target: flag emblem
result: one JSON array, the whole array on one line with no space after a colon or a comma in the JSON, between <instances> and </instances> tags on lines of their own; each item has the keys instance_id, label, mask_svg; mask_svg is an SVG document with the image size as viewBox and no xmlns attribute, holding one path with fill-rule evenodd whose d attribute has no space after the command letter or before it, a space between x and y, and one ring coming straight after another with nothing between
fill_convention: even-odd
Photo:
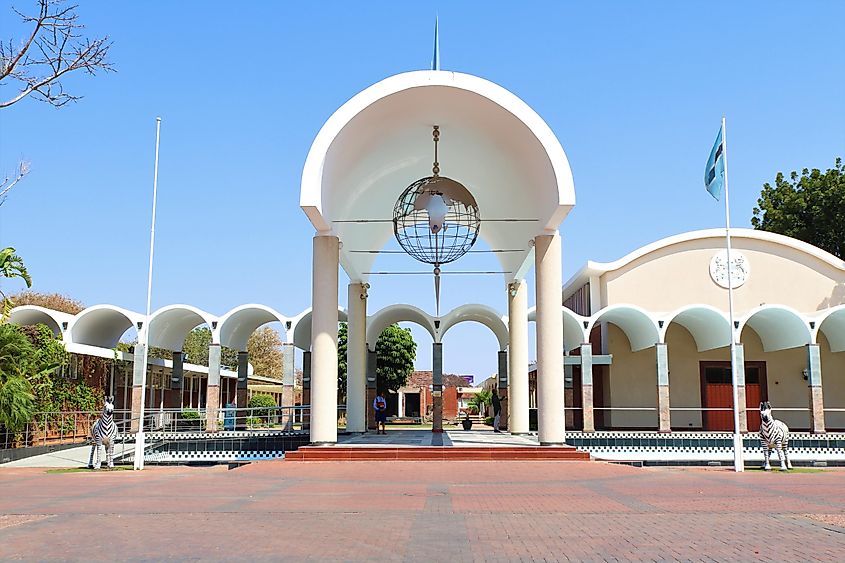
<instances>
[{"instance_id":1,"label":"flag emblem","mask_svg":"<svg viewBox=\"0 0 845 563\"><path fill-rule=\"evenodd\" d=\"M722 129L720 128L716 141L712 149L706 165L705 174L705 182L706 190L717 200L721 199L720 198L724 181L725 164L724 157L724 146Z\"/></svg>"}]
</instances>

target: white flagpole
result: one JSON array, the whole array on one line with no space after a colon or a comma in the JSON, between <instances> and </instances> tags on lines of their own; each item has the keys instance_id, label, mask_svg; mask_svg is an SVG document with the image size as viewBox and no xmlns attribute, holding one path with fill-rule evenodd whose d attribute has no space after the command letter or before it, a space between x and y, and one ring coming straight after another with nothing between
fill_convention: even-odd
<instances>
[{"instance_id":1,"label":"white flagpole","mask_svg":"<svg viewBox=\"0 0 845 563\"><path fill-rule=\"evenodd\" d=\"M736 359L736 344L734 318L734 312L731 252L729 192L728 181L728 168L726 134L726 121L723 116L721 126L721 132L723 148L724 169L725 203L726 227L726 250L729 300L729 315L731 342L730 347L732 383L734 430L734 468L736 472L744 472L743 449L742 438L739 427L739 412L738 385L739 375L744 373L744 365L738 365Z\"/></svg>"},{"instance_id":2,"label":"white flagpole","mask_svg":"<svg viewBox=\"0 0 845 563\"><path fill-rule=\"evenodd\" d=\"M138 431L136 435L134 459L134 470L142 470L144 466L144 457L145 441L144 428L146 381L149 340L149 329L153 267L157 190L157 183L159 156L159 146L161 117L156 117L156 137L153 194L148 276L148 282L146 306L146 314L142 331L142 341L143 345L142 360L143 369L141 383L141 389L142 397L139 414L140 418Z\"/></svg>"}]
</instances>

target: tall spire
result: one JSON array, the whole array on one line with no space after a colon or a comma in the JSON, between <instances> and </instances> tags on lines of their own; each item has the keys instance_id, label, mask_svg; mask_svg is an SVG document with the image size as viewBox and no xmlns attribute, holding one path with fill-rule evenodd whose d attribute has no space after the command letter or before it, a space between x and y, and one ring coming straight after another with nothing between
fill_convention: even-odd
<instances>
[{"instance_id":1,"label":"tall spire","mask_svg":"<svg viewBox=\"0 0 845 563\"><path fill-rule=\"evenodd\" d=\"M434 41L434 49L432 62L432 66L431 70L440 70L440 59L439 36L439 18L440 17L436 16L435 24Z\"/></svg>"}]
</instances>

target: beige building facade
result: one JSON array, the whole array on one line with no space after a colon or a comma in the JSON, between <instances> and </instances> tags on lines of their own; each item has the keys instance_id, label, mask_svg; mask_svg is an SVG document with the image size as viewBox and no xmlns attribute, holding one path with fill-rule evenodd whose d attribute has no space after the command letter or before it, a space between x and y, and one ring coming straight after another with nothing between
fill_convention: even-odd
<instances>
[{"instance_id":1,"label":"beige building facade","mask_svg":"<svg viewBox=\"0 0 845 563\"><path fill-rule=\"evenodd\" d=\"M724 229L686 233L653 243L611 263L589 263L565 284L563 292L566 354L604 357L605 364L584 366L585 361L571 358L566 363L573 366L570 386L575 389L574 417L584 429L733 430L731 414L730 339L734 338L745 365L745 380L740 382L740 427L753 431L759 426L758 401L770 400L777 416L795 430L818 432L845 428L845 261L793 238L753 230L731 229L734 288L734 330L729 323Z\"/></svg>"}]
</instances>

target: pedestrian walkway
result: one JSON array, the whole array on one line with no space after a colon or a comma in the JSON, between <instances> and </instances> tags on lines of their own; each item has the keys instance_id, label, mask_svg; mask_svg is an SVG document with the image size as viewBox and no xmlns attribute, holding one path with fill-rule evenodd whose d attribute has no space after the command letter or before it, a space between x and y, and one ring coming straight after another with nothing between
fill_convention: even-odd
<instances>
[{"instance_id":1,"label":"pedestrian walkway","mask_svg":"<svg viewBox=\"0 0 845 563\"><path fill-rule=\"evenodd\" d=\"M0 523L0 560L120 560L379 561L631 561L654 560L715 561L841 561L845 546L845 471L832 469L789 473L752 471L739 474L727 469L683 468L636 468L603 463L507 462L374 462L302 464L275 461L256 463L227 472L226 467L151 467L141 472L121 471L56 473L30 468L0 468Z\"/></svg>"},{"instance_id":2,"label":"pedestrian walkway","mask_svg":"<svg viewBox=\"0 0 845 563\"><path fill-rule=\"evenodd\" d=\"M338 446L396 447L455 446L478 447L490 447L539 446L535 435L517 436L506 433L495 433L491 430L447 430L442 433L434 433L429 430L388 430L387 434L382 435L371 432L360 434L338 436Z\"/></svg>"}]
</instances>

